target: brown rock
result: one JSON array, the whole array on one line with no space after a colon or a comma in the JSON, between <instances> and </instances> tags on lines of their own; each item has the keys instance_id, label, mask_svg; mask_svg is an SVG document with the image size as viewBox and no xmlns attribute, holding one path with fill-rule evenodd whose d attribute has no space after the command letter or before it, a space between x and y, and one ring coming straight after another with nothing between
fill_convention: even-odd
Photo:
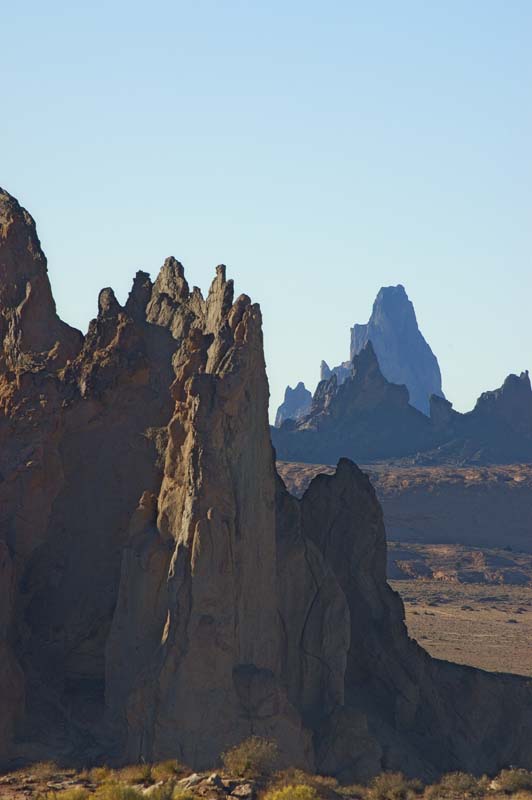
<instances>
[{"instance_id":1,"label":"brown rock","mask_svg":"<svg viewBox=\"0 0 532 800\"><path fill-rule=\"evenodd\" d=\"M111 756L129 761L177 758L199 770L215 763L220 753L252 734L277 740L285 763L320 769L354 781L386 768L427 775L443 770L494 771L508 763L532 767L532 691L526 681L510 676L495 676L433 660L406 636L402 603L385 582L386 545L382 513L369 479L352 463L342 459L333 475L315 477L300 501L290 496L276 476L267 420L268 395L259 307L243 294L233 303L233 287L220 265L206 300L196 288L190 293L180 262L168 258L153 286L146 273L137 274L125 308L108 288L100 293L98 311L80 348L70 347L75 337L56 320L53 299L20 314L18 291L26 278L49 291L32 219L7 195L3 261L9 286L0 303L4 365L0 372L1 641L0 698L4 712L0 726L0 759L38 752L40 760L83 752L86 759Z\"/></svg>"}]
</instances>

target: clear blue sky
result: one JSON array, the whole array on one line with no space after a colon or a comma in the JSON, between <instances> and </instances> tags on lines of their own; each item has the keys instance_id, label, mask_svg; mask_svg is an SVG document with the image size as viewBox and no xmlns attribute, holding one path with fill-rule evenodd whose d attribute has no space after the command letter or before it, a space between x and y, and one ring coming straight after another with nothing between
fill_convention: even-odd
<instances>
[{"instance_id":1,"label":"clear blue sky","mask_svg":"<svg viewBox=\"0 0 532 800\"><path fill-rule=\"evenodd\" d=\"M124 301L134 273L140 267L154 274L170 253L184 262L189 282L207 288L217 263L225 262L237 286L262 304L273 413L287 384L302 379L314 389L322 357L332 364L348 357L350 325L366 321L379 286L403 282L415 305L421 327L441 364L445 392L459 410L468 410L481 390L498 387L507 373L532 366L532 3L528 0L427 0L216 2L64 2L5 3L0 17L2 90L0 137L0 185L18 197L37 219L61 316L84 330L95 313L98 289L110 284Z\"/></svg>"}]
</instances>

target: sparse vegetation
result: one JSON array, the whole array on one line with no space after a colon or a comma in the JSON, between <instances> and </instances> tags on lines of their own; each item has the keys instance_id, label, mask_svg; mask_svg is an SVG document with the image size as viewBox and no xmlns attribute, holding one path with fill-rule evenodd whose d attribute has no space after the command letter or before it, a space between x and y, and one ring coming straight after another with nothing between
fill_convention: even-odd
<instances>
[{"instance_id":1,"label":"sparse vegetation","mask_svg":"<svg viewBox=\"0 0 532 800\"><path fill-rule=\"evenodd\" d=\"M315 788L307 784L301 784L297 785L288 785L281 788L270 790L264 796L264 800L318 800L318 794Z\"/></svg>"},{"instance_id":2,"label":"sparse vegetation","mask_svg":"<svg viewBox=\"0 0 532 800\"><path fill-rule=\"evenodd\" d=\"M445 774L438 782L425 786L421 781L409 778L399 772L386 772L377 776L366 785L341 785L336 778L311 774L296 768L276 770L279 755L276 743L253 736L221 756L225 768L222 773L213 775L208 771L195 775L191 786L179 781L192 771L174 759L151 764L137 764L115 769L105 766L82 770L62 768L51 762L35 764L0 777L0 797L4 796L3 784L7 787L9 800L124 800L236 800L240 797L244 800L532 800L532 772L515 768L504 769L494 779L486 776L479 777L463 772Z\"/></svg>"},{"instance_id":3,"label":"sparse vegetation","mask_svg":"<svg viewBox=\"0 0 532 800\"><path fill-rule=\"evenodd\" d=\"M62 800L88 800L89 796L89 791L82 787L76 787L57 792L47 792L45 795L41 795L41 798L37 798L37 800Z\"/></svg>"},{"instance_id":4,"label":"sparse vegetation","mask_svg":"<svg viewBox=\"0 0 532 800\"><path fill-rule=\"evenodd\" d=\"M118 770L113 770L111 779L120 783L133 784L146 784L152 782L152 766L149 764L138 764L124 767Z\"/></svg>"},{"instance_id":5,"label":"sparse vegetation","mask_svg":"<svg viewBox=\"0 0 532 800\"><path fill-rule=\"evenodd\" d=\"M112 770L108 766L105 765L101 766L95 767L89 771L88 776L90 780L96 783L101 783L105 782L111 778L112 774Z\"/></svg>"},{"instance_id":6,"label":"sparse vegetation","mask_svg":"<svg viewBox=\"0 0 532 800\"><path fill-rule=\"evenodd\" d=\"M144 800L144 795L139 789L118 783L106 783L97 789L95 793L92 796L91 800Z\"/></svg>"},{"instance_id":7,"label":"sparse vegetation","mask_svg":"<svg viewBox=\"0 0 532 800\"><path fill-rule=\"evenodd\" d=\"M154 781L178 779L190 773L190 769L176 760L172 759L156 763L151 766L151 776Z\"/></svg>"},{"instance_id":8,"label":"sparse vegetation","mask_svg":"<svg viewBox=\"0 0 532 800\"><path fill-rule=\"evenodd\" d=\"M423 784L419 781L406 778L401 772L385 772L373 779L370 784L367 793L368 800L410 800L416 795L421 793L423 789Z\"/></svg>"},{"instance_id":9,"label":"sparse vegetation","mask_svg":"<svg viewBox=\"0 0 532 800\"><path fill-rule=\"evenodd\" d=\"M253 779L263 778L272 774L278 763L279 755L277 744L271 740L254 736L245 740L222 755L222 761L225 768L228 772L237 776Z\"/></svg>"},{"instance_id":10,"label":"sparse vegetation","mask_svg":"<svg viewBox=\"0 0 532 800\"><path fill-rule=\"evenodd\" d=\"M507 794L514 794L520 792L532 791L532 772L522 769L506 769L501 771L495 780L494 783L498 790Z\"/></svg>"},{"instance_id":11,"label":"sparse vegetation","mask_svg":"<svg viewBox=\"0 0 532 800\"><path fill-rule=\"evenodd\" d=\"M453 800L455 799L479 797L485 794L488 788L489 780L485 777L479 779L470 774L462 772L454 772L443 776L439 782L427 788L425 794L426 800Z\"/></svg>"}]
</instances>

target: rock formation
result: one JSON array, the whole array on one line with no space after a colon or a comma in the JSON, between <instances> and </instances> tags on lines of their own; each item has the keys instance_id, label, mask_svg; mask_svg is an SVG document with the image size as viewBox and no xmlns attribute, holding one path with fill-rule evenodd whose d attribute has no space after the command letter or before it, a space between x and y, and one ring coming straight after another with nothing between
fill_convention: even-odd
<instances>
[{"instance_id":1,"label":"rock formation","mask_svg":"<svg viewBox=\"0 0 532 800\"><path fill-rule=\"evenodd\" d=\"M403 384L408 388L411 404L425 414L429 414L429 400L432 395L443 397L441 382L441 375L437 359L419 329L414 308L402 285L381 288L374 303L370 319L366 325L355 324L351 331L350 359L357 354L371 341L383 375L390 383Z\"/></svg>"},{"instance_id":2,"label":"rock formation","mask_svg":"<svg viewBox=\"0 0 532 800\"><path fill-rule=\"evenodd\" d=\"M280 427L283 422L288 419L292 419L296 420L304 416L310 411L312 399L312 395L303 382L299 382L293 390L291 386L286 387L283 403L278 408L275 420L275 426Z\"/></svg>"},{"instance_id":3,"label":"rock formation","mask_svg":"<svg viewBox=\"0 0 532 800\"><path fill-rule=\"evenodd\" d=\"M342 457L348 457L363 463L391 459L402 459L419 464L472 463L478 464L532 462L532 391L528 372L509 376L500 389L482 394L473 410L465 414L455 412L450 402L439 396L432 395L429 418L410 405L407 387L387 382L382 373L372 344L369 340L364 349L354 356L349 377L340 384L335 373L318 384L309 413L296 421L286 420L279 429L272 429L272 438L279 460L332 464Z\"/></svg>"},{"instance_id":4,"label":"rock formation","mask_svg":"<svg viewBox=\"0 0 532 800\"><path fill-rule=\"evenodd\" d=\"M407 466L384 463L365 466L382 507L388 540L404 542L453 545L460 543L470 547L487 548L510 548L516 552L532 554L532 465L514 465L469 467L443 466ZM289 491L299 497L303 496L312 479L319 473L334 474L335 468L327 465L277 461L277 469Z\"/></svg>"},{"instance_id":5,"label":"rock formation","mask_svg":"<svg viewBox=\"0 0 532 800\"><path fill-rule=\"evenodd\" d=\"M84 338L57 320L52 302L40 304L26 318L15 289L6 292L1 310L4 360L0 364L0 509L0 637L0 758L152 760L175 756L198 768L212 765L219 752L252 733L277 738L286 761L355 781L389 768L427 776L450 768L489 772L509 763L532 767L532 689L516 676L491 675L431 659L406 633L402 603L385 579L386 544L382 513L369 480L353 463L342 459L334 475L316 477L300 501L289 494L276 474L267 421L268 388L263 355L260 309L243 294L233 302L233 286L219 266L207 298L188 286L180 262L168 258L153 285L147 273L137 273L127 302L122 308L110 287L100 292L97 315ZM5 285L47 286L44 260L31 219L6 192L0 195L0 224L17 231L13 248L3 248L1 267ZM355 379L403 408L407 390L385 385L367 348ZM330 400L324 390L317 406L323 415Z\"/></svg>"}]
</instances>

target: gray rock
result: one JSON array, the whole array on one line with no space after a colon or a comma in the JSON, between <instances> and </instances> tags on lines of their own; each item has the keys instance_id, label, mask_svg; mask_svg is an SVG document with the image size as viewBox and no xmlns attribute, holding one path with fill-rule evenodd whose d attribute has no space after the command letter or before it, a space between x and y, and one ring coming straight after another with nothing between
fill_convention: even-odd
<instances>
[{"instance_id":1,"label":"gray rock","mask_svg":"<svg viewBox=\"0 0 532 800\"><path fill-rule=\"evenodd\" d=\"M297 420L304 416L310 411L312 399L312 394L305 386L303 382L299 382L293 390L291 386L286 387L284 398L284 402L278 407L275 420L275 426L280 427L285 420L290 419Z\"/></svg>"},{"instance_id":2,"label":"gray rock","mask_svg":"<svg viewBox=\"0 0 532 800\"><path fill-rule=\"evenodd\" d=\"M443 397L440 369L436 358L419 329L413 304L409 299L403 286L399 285L381 288L374 303L372 314L366 325L355 324L351 331L350 359L357 354L371 341L383 375L391 383L406 385L410 398L410 403L425 414L429 415L429 402L432 395Z\"/></svg>"}]
</instances>

